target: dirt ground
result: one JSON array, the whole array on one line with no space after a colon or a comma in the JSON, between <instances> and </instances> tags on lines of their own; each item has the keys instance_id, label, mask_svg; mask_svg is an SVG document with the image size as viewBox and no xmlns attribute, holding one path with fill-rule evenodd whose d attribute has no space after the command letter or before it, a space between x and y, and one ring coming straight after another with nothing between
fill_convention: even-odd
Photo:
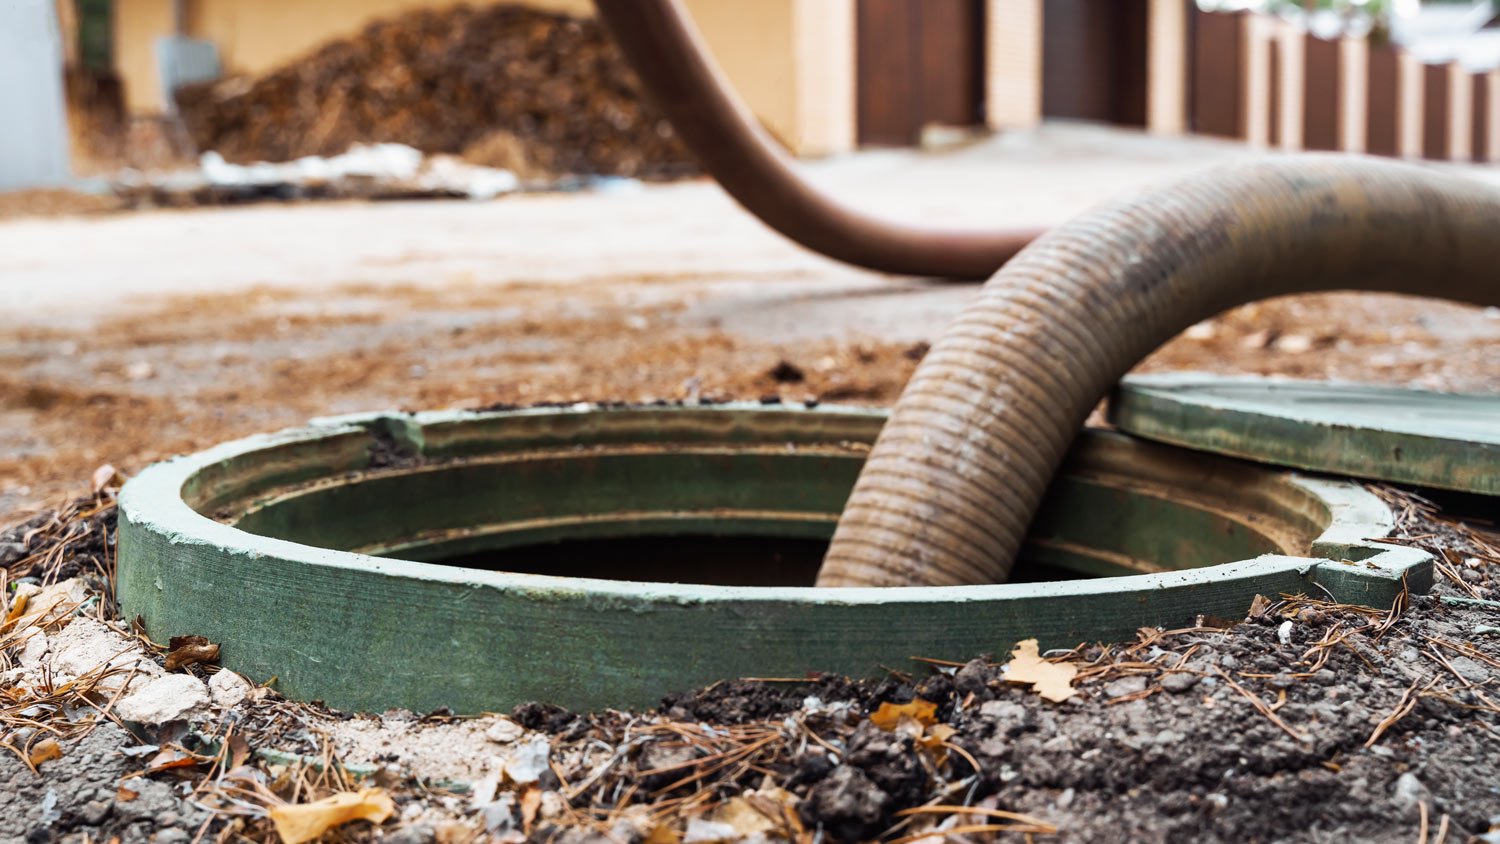
<instances>
[{"instance_id":1,"label":"dirt ground","mask_svg":"<svg viewBox=\"0 0 1500 844\"><path fill-rule=\"evenodd\" d=\"M356 719L282 701L264 689L234 703L208 701L181 726L89 729L94 705L121 696L118 680L0 682L0 749L0 841L272 841L271 808L375 784L396 796L395 812L378 829L361 821L334 835L410 842L492 840L714 841L757 835L802 840L929 839L1265 841L1465 841L1500 825L1500 706L1500 615L1423 597L1376 612L1268 595L1269 603L1238 627L1143 633L1140 641L1052 655L1079 668L1077 697L1056 705L1002 679L1003 654L965 666L924 666L860 685L830 677L800 688L730 684L666 701L657 713L572 715L534 707L478 725L400 713ZM104 462L128 475L155 459L325 415L384 408L424 409L565 400L783 398L888 405L973 287L874 277L811 257L759 228L703 182L616 193L523 197L494 203L356 204L22 218L0 224L0 524L32 518L31 527L0 537L0 572L45 583L78 576L80 610L32 625L55 641L30 646L0 628L0 672L56 663L59 635L131 649L137 674L210 678L212 661L167 673L162 651L137 641L107 607L109 492L58 513ZM1143 364L1142 369L1269 373L1500 393L1500 311L1404 297L1332 294L1258 303L1194 327ZM1113 193L1246 154L1236 148L1058 131L934 155L877 154L813 167L814 177L863 205L897 215L997 224L1058 220ZM1500 543L1484 525L1450 525L1412 500L1399 498L1411 540L1448 552L1438 595L1495 599ZM364 782L249 755L252 749L330 755L375 777ZM932 702L886 730L871 719L883 703ZM548 763L534 778L522 771L543 735ZM27 765L52 729L61 757ZM453 795L442 783L468 777L476 790Z\"/></svg>"}]
</instances>

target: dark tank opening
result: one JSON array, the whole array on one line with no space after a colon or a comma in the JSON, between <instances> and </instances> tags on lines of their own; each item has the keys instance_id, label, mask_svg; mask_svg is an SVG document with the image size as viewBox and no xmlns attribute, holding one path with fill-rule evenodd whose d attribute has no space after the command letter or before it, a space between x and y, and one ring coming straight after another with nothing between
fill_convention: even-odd
<instances>
[{"instance_id":1,"label":"dark tank opening","mask_svg":"<svg viewBox=\"0 0 1500 844\"><path fill-rule=\"evenodd\" d=\"M430 563L476 569L567 577L729 586L812 586L829 542L825 539L768 536L654 535L646 536L585 539L531 544L432 559ZM1023 557L1009 582L1030 582L1073 579L1080 575L1060 568L1038 564Z\"/></svg>"}]
</instances>

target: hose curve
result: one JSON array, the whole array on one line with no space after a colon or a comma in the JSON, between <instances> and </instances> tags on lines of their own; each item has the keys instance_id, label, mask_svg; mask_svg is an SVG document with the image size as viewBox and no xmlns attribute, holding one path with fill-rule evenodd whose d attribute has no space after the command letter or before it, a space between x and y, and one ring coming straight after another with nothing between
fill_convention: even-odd
<instances>
[{"instance_id":1,"label":"hose curve","mask_svg":"<svg viewBox=\"0 0 1500 844\"><path fill-rule=\"evenodd\" d=\"M921 228L879 219L838 203L799 176L789 156L734 94L678 0L594 0L598 12L655 103L705 168L739 203L773 229L809 249L845 263L885 273L969 280L984 280L1035 237L1041 229L974 231Z\"/></svg>"},{"instance_id":2,"label":"hose curve","mask_svg":"<svg viewBox=\"0 0 1500 844\"><path fill-rule=\"evenodd\" d=\"M1223 169L1090 213L1041 237L985 284L920 364L874 447L843 514L817 582L819 586L953 585L1004 582L1051 477L1092 408L1124 374L1153 350L1192 324L1236 305L1287 294L1332 290L1386 291L1440 297L1480 304L1500 304L1500 191L1474 181L1409 165L1353 157L1316 155L1272 160Z\"/></svg>"}]
</instances>

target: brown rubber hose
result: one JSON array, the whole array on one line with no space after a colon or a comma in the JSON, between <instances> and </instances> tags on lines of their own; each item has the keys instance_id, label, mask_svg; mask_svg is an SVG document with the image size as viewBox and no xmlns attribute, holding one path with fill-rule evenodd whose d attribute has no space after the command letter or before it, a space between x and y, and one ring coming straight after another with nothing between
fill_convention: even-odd
<instances>
[{"instance_id":1,"label":"brown rubber hose","mask_svg":"<svg viewBox=\"0 0 1500 844\"><path fill-rule=\"evenodd\" d=\"M1466 178L1397 163L1341 156L1301 156L1221 169L1083 216L1039 239L991 279L931 349L893 410L852 493L817 581L821 587L1003 583L1050 479L1090 411L1120 377L1161 344L1196 322L1243 303L1288 294L1333 290L1387 291L1440 297L1480 304L1500 304L1500 191Z\"/></svg>"},{"instance_id":2,"label":"brown rubber hose","mask_svg":"<svg viewBox=\"0 0 1500 844\"><path fill-rule=\"evenodd\" d=\"M597 11L655 102L707 171L744 207L777 232L815 252L856 266L887 273L969 280L984 280L1040 233L1040 229L985 231L924 229L878 219L849 208L816 189L798 175L789 156L737 98L712 59L679 0L596 0Z\"/></svg>"}]
</instances>

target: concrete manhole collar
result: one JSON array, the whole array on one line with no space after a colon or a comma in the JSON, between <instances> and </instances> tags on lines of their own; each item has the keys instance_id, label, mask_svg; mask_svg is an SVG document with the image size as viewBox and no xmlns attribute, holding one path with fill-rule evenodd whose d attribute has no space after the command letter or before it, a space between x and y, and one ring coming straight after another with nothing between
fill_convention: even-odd
<instances>
[{"instance_id":1,"label":"concrete manhole collar","mask_svg":"<svg viewBox=\"0 0 1500 844\"><path fill-rule=\"evenodd\" d=\"M864 408L734 405L568 408L347 416L239 441L150 467L128 483L120 498L118 595L127 618L142 617L152 638L198 633L222 643L223 665L261 680L274 676L282 693L350 709L496 711L533 699L578 708L650 706L666 693L732 677L800 677L817 670L869 676L918 656L959 660L1006 652L1019 638L1038 637L1044 648L1129 637L1142 626L1191 624L1196 615L1241 616L1256 593L1327 593L1342 601L1387 606L1403 584L1418 592L1430 585L1431 559L1419 550L1378 543L1393 528L1389 508L1356 484L1301 476L1092 430L1081 436L1037 522L1019 572L1038 581L963 587L827 590L806 584L885 413Z\"/></svg>"}]
</instances>

